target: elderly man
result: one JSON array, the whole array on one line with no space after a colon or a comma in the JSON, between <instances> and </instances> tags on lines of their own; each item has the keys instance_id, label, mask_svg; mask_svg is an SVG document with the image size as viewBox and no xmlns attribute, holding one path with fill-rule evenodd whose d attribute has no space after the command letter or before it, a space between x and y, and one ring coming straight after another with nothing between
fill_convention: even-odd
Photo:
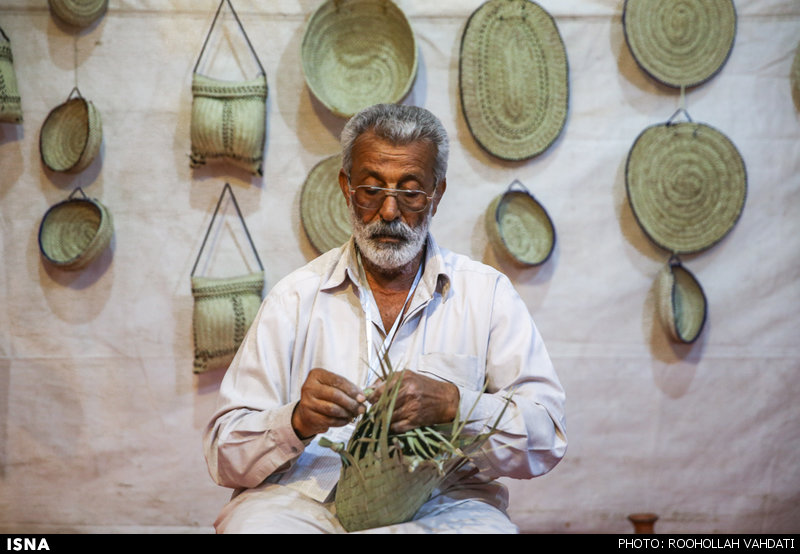
<instances>
[{"instance_id":1,"label":"elderly man","mask_svg":"<svg viewBox=\"0 0 800 554\"><path fill-rule=\"evenodd\" d=\"M449 147L446 133L438 119L425 109L399 105L376 105L353 116L342 132L342 166L338 181L350 211L354 237L346 244L326 253L283 279L271 290L221 384L218 409L206 431L204 446L210 474L219 485L237 489L215 523L218 532L342 532L332 499L340 464L337 454L317 444L320 436L345 441L355 419L383 391L375 370L383 356L405 371L392 422L394 432L470 416L469 432L480 432L498 416L510 391L514 395L487 450L445 481L409 522L366 531L400 533L427 532L517 532L506 515L507 491L496 477L529 478L544 474L557 464L565 453L564 394L542 341L526 307L506 277L494 269L439 247L429 232L429 224L445 191Z\"/></svg>"}]
</instances>

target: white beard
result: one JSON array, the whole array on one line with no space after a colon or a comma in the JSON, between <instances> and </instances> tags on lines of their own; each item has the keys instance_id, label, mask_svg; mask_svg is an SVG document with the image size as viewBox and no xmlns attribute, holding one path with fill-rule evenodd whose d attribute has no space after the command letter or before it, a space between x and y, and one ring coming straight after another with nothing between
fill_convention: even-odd
<instances>
[{"instance_id":1,"label":"white beard","mask_svg":"<svg viewBox=\"0 0 800 554\"><path fill-rule=\"evenodd\" d=\"M398 219L388 223L380 219L369 224L365 224L355 215L355 207L351 201L349 213L355 241L361 253L374 265L384 270L395 270L408 264L417 256L425 245L431 217L430 205L426 210L424 217L417 227L413 228ZM399 239L399 242L384 243L376 238L389 236Z\"/></svg>"}]
</instances>

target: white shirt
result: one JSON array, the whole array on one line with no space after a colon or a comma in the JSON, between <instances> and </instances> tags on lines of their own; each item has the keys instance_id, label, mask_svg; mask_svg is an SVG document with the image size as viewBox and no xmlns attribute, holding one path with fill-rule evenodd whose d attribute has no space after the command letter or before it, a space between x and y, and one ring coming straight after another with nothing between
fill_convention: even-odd
<instances>
[{"instance_id":1,"label":"white shirt","mask_svg":"<svg viewBox=\"0 0 800 554\"><path fill-rule=\"evenodd\" d=\"M540 335L524 303L507 278L495 269L438 247L429 234L423 275L391 344L389 355L395 370L401 367L454 383L459 389L461 418L471 413L470 431L479 432L495 421L509 391L513 390L513 400L488 446L492 448L477 464L482 473L470 476L470 497L480 497L482 484L500 476L524 479L544 474L557 464L566 451L564 393ZM354 240L348 243L321 256L279 281L266 297L255 320L220 385L218 408L205 432L204 447L210 475L218 485L239 489L256 487L266 479L275 480L295 462L307 445L295 435L290 418L309 370L317 367L332 371L363 387L373 380L366 363L369 358L365 313L372 313L374 352L386 336L377 307L364 311ZM499 503L497 484L484 487L490 503Z\"/></svg>"}]
</instances>

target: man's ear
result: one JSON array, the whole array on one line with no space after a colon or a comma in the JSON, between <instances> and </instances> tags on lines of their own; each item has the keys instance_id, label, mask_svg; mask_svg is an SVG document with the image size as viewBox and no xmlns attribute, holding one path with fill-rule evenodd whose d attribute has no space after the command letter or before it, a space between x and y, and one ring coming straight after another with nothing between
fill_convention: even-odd
<instances>
[{"instance_id":1,"label":"man's ear","mask_svg":"<svg viewBox=\"0 0 800 554\"><path fill-rule=\"evenodd\" d=\"M351 199L348 177L346 173L343 168L339 170L338 179L340 188L344 196L348 206L350 205L350 197Z\"/></svg>"},{"instance_id":2,"label":"man's ear","mask_svg":"<svg viewBox=\"0 0 800 554\"><path fill-rule=\"evenodd\" d=\"M433 206L431 215L435 214L439 203L446 189L446 177L436 188L433 199L432 198Z\"/></svg>"}]
</instances>

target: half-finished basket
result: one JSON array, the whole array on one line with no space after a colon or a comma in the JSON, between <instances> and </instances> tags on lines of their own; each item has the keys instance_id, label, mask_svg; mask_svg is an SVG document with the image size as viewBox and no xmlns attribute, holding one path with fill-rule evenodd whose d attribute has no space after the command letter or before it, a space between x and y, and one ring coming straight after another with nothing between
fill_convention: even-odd
<instances>
[{"instance_id":1,"label":"half-finished basket","mask_svg":"<svg viewBox=\"0 0 800 554\"><path fill-rule=\"evenodd\" d=\"M111 215L103 204L94 199L88 198L79 186L69 195L68 199L50 207L41 221L38 238L41 254L48 263L65 270L78 270L84 268L95 259L108 247L113 234L113 223ZM82 197L75 197L79 191Z\"/></svg>"},{"instance_id":2,"label":"half-finished basket","mask_svg":"<svg viewBox=\"0 0 800 554\"><path fill-rule=\"evenodd\" d=\"M418 55L415 35L403 12L391 0L326 0L310 17L305 30L301 47L302 68L309 88L317 99L334 114L341 117L350 117L362 109L377 103L397 103L407 95L412 86L417 73Z\"/></svg>"},{"instance_id":3,"label":"half-finished basket","mask_svg":"<svg viewBox=\"0 0 800 554\"><path fill-rule=\"evenodd\" d=\"M78 172L89 166L99 152L102 142L102 124L100 114L91 101L84 100L76 86L66 101L55 108L50 112L42 126L40 133L40 152L43 163L53 171L73 173Z\"/></svg>"}]
</instances>

